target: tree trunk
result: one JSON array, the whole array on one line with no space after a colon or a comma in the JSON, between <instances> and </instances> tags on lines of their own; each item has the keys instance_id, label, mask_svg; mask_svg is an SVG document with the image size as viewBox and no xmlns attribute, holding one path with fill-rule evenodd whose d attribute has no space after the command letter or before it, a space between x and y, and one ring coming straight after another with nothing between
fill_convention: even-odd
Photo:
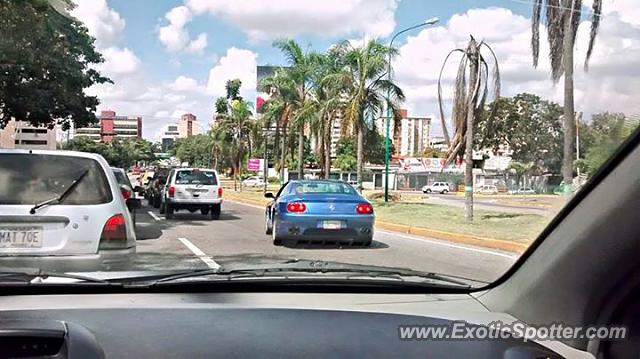
<instances>
[{"instance_id":1,"label":"tree trunk","mask_svg":"<svg viewBox=\"0 0 640 359\"><path fill-rule=\"evenodd\" d=\"M298 162L297 166L298 176L299 179L304 179L304 142L305 138L304 133L304 126L303 124L299 130L300 131L298 135Z\"/></svg>"},{"instance_id":2,"label":"tree trunk","mask_svg":"<svg viewBox=\"0 0 640 359\"><path fill-rule=\"evenodd\" d=\"M563 58L564 80L564 110L563 114L564 142L563 159L562 172L565 185L571 187L573 180L573 168L575 145L575 134L576 130L575 125L574 102L573 62L574 40L572 34L571 19L569 14L565 22L564 34L563 41Z\"/></svg>"},{"instance_id":3,"label":"tree trunk","mask_svg":"<svg viewBox=\"0 0 640 359\"><path fill-rule=\"evenodd\" d=\"M363 150L363 140L364 135L361 123L356 125L357 139L357 184L358 190L361 194L363 188L362 185L362 177L364 161Z\"/></svg>"},{"instance_id":4,"label":"tree trunk","mask_svg":"<svg viewBox=\"0 0 640 359\"><path fill-rule=\"evenodd\" d=\"M476 99L478 95L476 91L476 83L478 80L478 73L479 59L478 49L473 38L469 47L470 51L469 56L470 73L469 84L469 94L466 124L465 155L465 207L464 211L465 219L470 222L473 221L473 130L474 118L476 114L475 107Z\"/></svg>"},{"instance_id":5,"label":"tree trunk","mask_svg":"<svg viewBox=\"0 0 640 359\"><path fill-rule=\"evenodd\" d=\"M281 157L281 161L280 174L281 180L284 184L285 174L286 152L287 146L286 141L287 137L286 130L286 123L282 128L282 136Z\"/></svg>"},{"instance_id":6,"label":"tree trunk","mask_svg":"<svg viewBox=\"0 0 640 359\"><path fill-rule=\"evenodd\" d=\"M324 159L324 179L330 179L331 163L331 159L332 125L333 121L329 118L326 122L326 126L324 135L325 139L325 145L324 152L325 150Z\"/></svg>"},{"instance_id":7,"label":"tree trunk","mask_svg":"<svg viewBox=\"0 0 640 359\"><path fill-rule=\"evenodd\" d=\"M280 122L276 120L276 127L273 146L273 152L272 157L273 159L274 167L276 167L279 159L280 139Z\"/></svg>"}]
</instances>

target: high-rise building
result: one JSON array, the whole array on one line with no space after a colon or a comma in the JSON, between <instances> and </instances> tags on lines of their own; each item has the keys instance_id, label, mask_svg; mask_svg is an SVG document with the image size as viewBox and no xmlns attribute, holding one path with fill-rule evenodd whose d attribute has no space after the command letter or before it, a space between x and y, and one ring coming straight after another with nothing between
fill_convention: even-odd
<instances>
[{"instance_id":1,"label":"high-rise building","mask_svg":"<svg viewBox=\"0 0 640 359\"><path fill-rule=\"evenodd\" d=\"M107 142L112 142L114 138L126 139L129 138L142 138L142 118L139 116L117 116L115 112L110 110L108 111L102 111L99 118L99 123L88 127L80 128L76 130L75 136L86 136L96 141Z\"/></svg>"},{"instance_id":2,"label":"high-rise building","mask_svg":"<svg viewBox=\"0 0 640 359\"><path fill-rule=\"evenodd\" d=\"M425 148L429 146L431 123L431 118L423 117L409 117L406 109L401 109L400 114L402 118L398 127L398 131L394 133L394 120L391 118L390 129L395 151L394 155L401 157L420 157ZM385 137L386 129L386 117L380 117L377 121L378 132Z\"/></svg>"},{"instance_id":3,"label":"high-rise building","mask_svg":"<svg viewBox=\"0 0 640 359\"><path fill-rule=\"evenodd\" d=\"M56 150L56 128L49 129L49 128L41 126L32 126L29 122L12 120L7 123L4 129L0 130L0 148L31 149Z\"/></svg>"},{"instance_id":4,"label":"high-rise building","mask_svg":"<svg viewBox=\"0 0 640 359\"><path fill-rule=\"evenodd\" d=\"M196 116L190 113L187 113L182 115L177 125L178 127L179 138L184 138L204 133L201 124L196 120Z\"/></svg>"}]
</instances>

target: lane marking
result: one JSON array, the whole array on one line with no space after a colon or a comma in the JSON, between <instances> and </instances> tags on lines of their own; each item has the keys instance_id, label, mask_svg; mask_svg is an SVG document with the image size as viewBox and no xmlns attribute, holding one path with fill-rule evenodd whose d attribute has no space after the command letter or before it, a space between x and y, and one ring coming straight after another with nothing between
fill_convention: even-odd
<instances>
[{"instance_id":1,"label":"lane marking","mask_svg":"<svg viewBox=\"0 0 640 359\"><path fill-rule=\"evenodd\" d=\"M163 219L159 217L156 214L151 211L148 211L148 213L153 219L157 221L161 221Z\"/></svg>"},{"instance_id":2,"label":"lane marking","mask_svg":"<svg viewBox=\"0 0 640 359\"><path fill-rule=\"evenodd\" d=\"M429 239L425 237L414 237L406 235L401 233L376 229L375 232L381 232L390 235L394 237L399 237L415 241L426 242L442 246L470 251L498 256L511 259L516 259L520 256L480 248L468 246L459 245L442 241ZM259 209L263 209L265 208L256 205L230 200L226 200L235 204L251 207Z\"/></svg>"},{"instance_id":3,"label":"lane marking","mask_svg":"<svg viewBox=\"0 0 640 359\"><path fill-rule=\"evenodd\" d=\"M185 238L177 238L181 242L199 258L211 269L219 269L220 265L216 262L209 256L207 255L195 245Z\"/></svg>"},{"instance_id":4,"label":"lane marking","mask_svg":"<svg viewBox=\"0 0 640 359\"><path fill-rule=\"evenodd\" d=\"M228 199L224 200L232 203L254 208L259 209L265 210L266 206L261 206L250 204L245 203L231 200Z\"/></svg>"},{"instance_id":5,"label":"lane marking","mask_svg":"<svg viewBox=\"0 0 640 359\"><path fill-rule=\"evenodd\" d=\"M519 256L500 252L474 247L459 245L451 243L447 243L443 241L434 240L423 237L414 237L410 236L400 233L389 231L376 229L376 232L381 232L395 237L399 237L416 241L423 242L427 242L438 245L453 248L461 249L476 252L499 256L511 259L517 259Z\"/></svg>"}]
</instances>

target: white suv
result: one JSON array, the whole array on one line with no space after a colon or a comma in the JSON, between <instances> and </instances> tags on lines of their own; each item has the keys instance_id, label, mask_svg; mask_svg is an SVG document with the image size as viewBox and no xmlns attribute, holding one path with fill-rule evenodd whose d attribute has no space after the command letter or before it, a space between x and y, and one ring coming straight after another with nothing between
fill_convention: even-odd
<instances>
[{"instance_id":1,"label":"white suv","mask_svg":"<svg viewBox=\"0 0 640 359\"><path fill-rule=\"evenodd\" d=\"M431 192L444 194L449 192L450 188L447 182L435 182L434 184L425 186L422 187L422 192L425 193L433 193Z\"/></svg>"},{"instance_id":2,"label":"white suv","mask_svg":"<svg viewBox=\"0 0 640 359\"><path fill-rule=\"evenodd\" d=\"M162 192L160 212L162 214L166 213L166 218L169 219L173 218L174 212L178 210L187 210L192 213L198 210L204 215L210 215L211 220L220 218L222 199L222 189L217 172L210 169L186 168L175 168L169 174L165 186Z\"/></svg>"},{"instance_id":3,"label":"white suv","mask_svg":"<svg viewBox=\"0 0 640 359\"><path fill-rule=\"evenodd\" d=\"M121 260L125 263L132 259L135 252L136 240L133 222L120 186L105 159L99 155L81 152L32 150L0 150L0 265L11 265L32 266L54 270L101 270L103 264L114 263Z\"/></svg>"}]
</instances>

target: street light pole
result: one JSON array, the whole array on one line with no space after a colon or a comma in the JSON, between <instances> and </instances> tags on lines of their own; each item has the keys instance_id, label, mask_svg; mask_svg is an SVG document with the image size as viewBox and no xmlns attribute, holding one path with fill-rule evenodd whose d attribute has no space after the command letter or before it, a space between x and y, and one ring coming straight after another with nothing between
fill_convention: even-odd
<instances>
[{"instance_id":1,"label":"street light pole","mask_svg":"<svg viewBox=\"0 0 640 359\"><path fill-rule=\"evenodd\" d=\"M389 192L389 172L390 150L390 131L391 109L387 102L386 124L385 137L385 187L384 198L385 202L388 202ZM422 23L407 28L396 33L392 38L389 45L389 50L387 76L388 81L391 81L391 50L395 39L400 35L409 31L425 26L436 24L439 20L435 16ZM387 101L390 97L390 88L387 91Z\"/></svg>"}]
</instances>

